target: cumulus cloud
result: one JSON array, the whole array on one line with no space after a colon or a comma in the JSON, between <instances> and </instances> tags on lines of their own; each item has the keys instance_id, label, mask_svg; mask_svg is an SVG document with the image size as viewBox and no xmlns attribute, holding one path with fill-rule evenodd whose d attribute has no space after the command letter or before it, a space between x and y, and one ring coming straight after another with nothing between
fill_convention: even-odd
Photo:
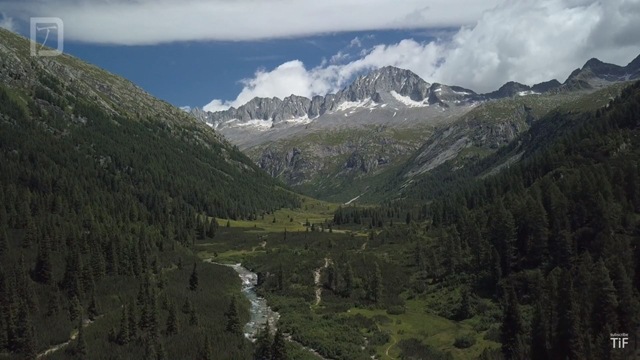
<instances>
[{"instance_id":1,"label":"cumulus cloud","mask_svg":"<svg viewBox=\"0 0 640 360\"><path fill-rule=\"evenodd\" d=\"M433 27L456 27L472 23L479 18L483 11L497 4L499 0L476 1L472 0L330 0L318 1L296 0L59 0L3 0L3 7L9 13L27 22L29 16L57 16L65 20L65 34L68 39L88 42L133 45L193 40L251 40L271 38L296 37L332 32Z\"/></svg>"},{"instance_id":2,"label":"cumulus cloud","mask_svg":"<svg viewBox=\"0 0 640 360\"><path fill-rule=\"evenodd\" d=\"M461 27L455 34L424 42L408 39L389 45L384 44L361 50L356 59L345 63L337 63L348 53L340 52L330 61L308 70L298 61L286 63L271 71L259 70L252 79L244 80L245 87L235 100L223 102L217 99L218 109L241 105L255 96L271 96L284 97L292 94L307 96L337 91L356 75L367 70L389 65L412 70L427 81L463 86L481 92L491 91L510 80L531 84L553 79L564 80L570 72L593 56L607 62L625 65L640 53L640 0L508 0L485 12L475 24Z\"/></svg>"},{"instance_id":3,"label":"cumulus cloud","mask_svg":"<svg viewBox=\"0 0 640 360\"><path fill-rule=\"evenodd\" d=\"M15 22L13 18L8 16L4 13L0 13L0 27L13 32L16 32L16 26Z\"/></svg>"}]
</instances>

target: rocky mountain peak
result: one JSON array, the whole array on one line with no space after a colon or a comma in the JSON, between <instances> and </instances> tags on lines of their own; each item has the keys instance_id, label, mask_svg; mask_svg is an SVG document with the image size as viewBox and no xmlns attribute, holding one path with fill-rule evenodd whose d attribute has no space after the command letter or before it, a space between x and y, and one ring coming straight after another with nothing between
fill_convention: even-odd
<instances>
[{"instance_id":1,"label":"rocky mountain peak","mask_svg":"<svg viewBox=\"0 0 640 360\"><path fill-rule=\"evenodd\" d=\"M381 94L393 91L401 95L410 97L413 101L421 101L426 97L430 84L425 81L412 71L390 66L386 66L359 77L347 88L339 93L339 98L349 101L355 101L364 100L369 98L376 99L380 99Z\"/></svg>"}]
</instances>

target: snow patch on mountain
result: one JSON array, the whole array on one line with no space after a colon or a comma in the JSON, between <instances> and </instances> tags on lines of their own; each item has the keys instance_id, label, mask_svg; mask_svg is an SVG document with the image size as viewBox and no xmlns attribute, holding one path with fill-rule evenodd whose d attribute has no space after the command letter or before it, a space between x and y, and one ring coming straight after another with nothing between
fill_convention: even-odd
<instances>
[{"instance_id":1,"label":"snow patch on mountain","mask_svg":"<svg viewBox=\"0 0 640 360\"><path fill-rule=\"evenodd\" d=\"M416 101L407 96L404 96L399 94L395 91L391 90L390 93L394 98L395 99L401 103L409 107L424 107L429 106L428 102L424 101L426 100L420 101Z\"/></svg>"}]
</instances>

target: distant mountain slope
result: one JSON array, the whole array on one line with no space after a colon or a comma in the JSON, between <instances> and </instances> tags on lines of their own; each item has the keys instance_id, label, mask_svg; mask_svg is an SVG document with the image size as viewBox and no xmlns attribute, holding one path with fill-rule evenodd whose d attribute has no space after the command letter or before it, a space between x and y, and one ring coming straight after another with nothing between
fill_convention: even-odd
<instances>
[{"instance_id":1,"label":"distant mountain slope","mask_svg":"<svg viewBox=\"0 0 640 360\"><path fill-rule=\"evenodd\" d=\"M401 171L404 181L431 170L452 159L461 167L466 161L483 157L510 142L548 112L562 105L574 103L584 96L599 89L637 77L640 65L638 58L624 67L603 63L592 59L575 72L563 83L553 80L530 86L510 81L492 93L481 94L459 87L428 83L410 71L387 66L361 76L338 93L311 99L293 95L282 100L257 98L238 108L214 113L192 110L193 115L208 123L248 154L259 166L273 176L310 195L334 201L346 201L363 194L359 201L375 201L376 188L387 181L394 181L396 171ZM594 102L599 104L616 95L615 91Z\"/></svg>"},{"instance_id":2,"label":"distant mountain slope","mask_svg":"<svg viewBox=\"0 0 640 360\"><path fill-rule=\"evenodd\" d=\"M130 82L66 55L53 58L30 57L28 40L0 28L0 357L32 359L50 349L52 358L77 358L98 359L107 356L124 359L162 358L195 358L204 353L215 359L249 359L253 348L241 333L226 332L225 313L233 304L238 321L249 321L245 306L237 306L234 297L241 298L238 277L232 270L201 263L193 252L195 242L215 237L218 225L212 217L253 218L282 207L298 207L301 201L214 132L188 114L150 96Z\"/></svg>"}]
</instances>

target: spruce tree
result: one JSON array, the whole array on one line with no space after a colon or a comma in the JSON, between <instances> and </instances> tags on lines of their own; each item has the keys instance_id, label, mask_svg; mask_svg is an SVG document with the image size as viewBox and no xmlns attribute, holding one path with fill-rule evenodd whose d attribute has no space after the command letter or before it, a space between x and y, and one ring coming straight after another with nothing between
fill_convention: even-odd
<instances>
[{"instance_id":1,"label":"spruce tree","mask_svg":"<svg viewBox=\"0 0 640 360\"><path fill-rule=\"evenodd\" d=\"M344 294L346 297L350 297L353 290L354 283L354 281L355 283L353 270L350 262L347 262L345 271L344 272Z\"/></svg>"},{"instance_id":2,"label":"spruce tree","mask_svg":"<svg viewBox=\"0 0 640 360\"><path fill-rule=\"evenodd\" d=\"M196 291L198 287L199 279L198 281L197 264L195 261L194 264L192 272L190 276L189 283L189 289L192 291Z\"/></svg>"},{"instance_id":3,"label":"spruce tree","mask_svg":"<svg viewBox=\"0 0 640 360\"><path fill-rule=\"evenodd\" d=\"M538 300L535 305L531 328L531 360L545 360L549 359L549 337L548 330L549 328L548 319L542 304L542 300Z\"/></svg>"},{"instance_id":4,"label":"spruce tree","mask_svg":"<svg viewBox=\"0 0 640 360\"><path fill-rule=\"evenodd\" d=\"M127 309L126 305L123 305L122 308L120 322L119 331L117 337L118 343L122 345L128 344L130 340L129 329L129 323L128 318Z\"/></svg>"},{"instance_id":5,"label":"spruce tree","mask_svg":"<svg viewBox=\"0 0 640 360\"><path fill-rule=\"evenodd\" d=\"M286 347L285 339L281 329L279 327L274 337L273 344L271 350L271 360L288 360L288 357Z\"/></svg>"},{"instance_id":6,"label":"spruce tree","mask_svg":"<svg viewBox=\"0 0 640 360\"><path fill-rule=\"evenodd\" d=\"M522 340L523 334L523 321L520 312L518 300L514 289L512 285L509 285L505 291L504 300L504 311L501 332L502 353L506 359L524 359L523 354L524 352Z\"/></svg>"},{"instance_id":7,"label":"spruce tree","mask_svg":"<svg viewBox=\"0 0 640 360\"><path fill-rule=\"evenodd\" d=\"M31 359L36 357L36 352L35 333L28 307L24 301L21 301L19 307L14 335L12 334L14 339L16 352L20 354L25 358Z\"/></svg>"},{"instance_id":8,"label":"spruce tree","mask_svg":"<svg viewBox=\"0 0 640 360\"><path fill-rule=\"evenodd\" d=\"M76 354L83 356L87 354L87 345L84 333L84 328L83 323L81 318L78 324L78 330L77 341L75 350Z\"/></svg>"},{"instance_id":9,"label":"spruce tree","mask_svg":"<svg viewBox=\"0 0 640 360\"><path fill-rule=\"evenodd\" d=\"M137 312L136 303L134 299L132 298L127 309L127 322L125 325L128 329L128 335L131 340L137 339L138 335L138 326L139 324L137 320Z\"/></svg>"},{"instance_id":10,"label":"spruce tree","mask_svg":"<svg viewBox=\"0 0 640 360\"><path fill-rule=\"evenodd\" d=\"M43 242L39 245L36 261L35 267L33 272L33 276L34 280L42 284L48 285L53 282L53 274L52 265L50 257L48 245Z\"/></svg>"},{"instance_id":11,"label":"spruce tree","mask_svg":"<svg viewBox=\"0 0 640 360\"><path fill-rule=\"evenodd\" d=\"M263 329L261 329L257 335L255 345L254 360L271 360L271 356L272 338L270 331L271 331L268 319Z\"/></svg>"},{"instance_id":12,"label":"spruce tree","mask_svg":"<svg viewBox=\"0 0 640 360\"><path fill-rule=\"evenodd\" d=\"M227 311L226 310L225 315L227 322L226 327L226 331L236 335L242 335L242 326L241 326L237 307L236 298L232 297L230 304Z\"/></svg>"},{"instance_id":13,"label":"spruce tree","mask_svg":"<svg viewBox=\"0 0 640 360\"><path fill-rule=\"evenodd\" d=\"M170 305L169 310L169 314L167 319L166 328L166 334L169 335L173 335L178 333L179 331L179 324L178 320L176 307L173 301Z\"/></svg>"},{"instance_id":14,"label":"spruce tree","mask_svg":"<svg viewBox=\"0 0 640 360\"><path fill-rule=\"evenodd\" d=\"M5 228L4 227L0 227L0 257L1 257L8 253L9 245L7 232Z\"/></svg>"},{"instance_id":15,"label":"spruce tree","mask_svg":"<svg viewBox=\"0 0 640 360\"><path fill-rule=\"evenodd\" d=\"M383 288L381 271L379 266L376 261L374 269L374 273L370 280L369 289L370 293L369 294L370 301L371 300L377 304L381 304L383 293Z\"/></svg>"}]
</instances>

